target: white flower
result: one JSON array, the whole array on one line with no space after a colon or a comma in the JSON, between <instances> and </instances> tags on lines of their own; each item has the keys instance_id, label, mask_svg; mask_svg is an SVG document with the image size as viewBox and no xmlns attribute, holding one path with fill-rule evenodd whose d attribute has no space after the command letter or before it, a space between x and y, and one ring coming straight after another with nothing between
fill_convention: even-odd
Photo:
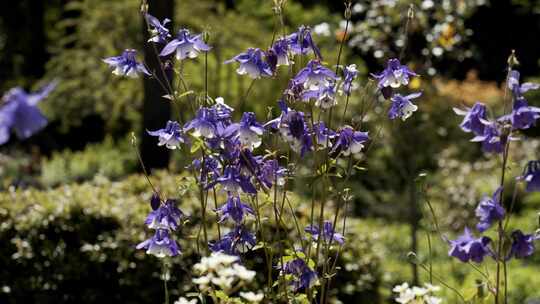
<instances>
[{"instance_id":1,"label":"white flower","mask_svg":"<svg viewBox=\"0 0 540 304\"><path fill-rule=\"evenodd\" d=\"M257 294L253 292L249 291L251 292L240 292L240 296L247 300L248 301L253 303L257 303L263 300L264 296L264 294L263 293L259 293Z\"/></svg>"},{"instance_id":2,"label":"white flower","mask_svg":"<svg viewBox=\"0 0 540 304\"><path fill-rule=\"evenodd\" d=\"M432 296L425 296L424 299L425 304L438 304L442 303L442 299Z\"/></svg>"},{"instance_id":3,"label":"white flower","mask_svg":"<svg viewBox=\"0 0 540 304\"><path fill-rule=\"evenodd\" d=\"M192 279L192 282L195 284L202 286L207 286L210 282L211 280L212 279L207 276L203 276L196 278Z\"/></svg>"},{"instance_id":4,"label":"white flower","mask_svg":"<svg viewBox=\"0 0 540 304\"><path fill-rule=\"evenodd\" d=\"M434 285L427 283L424 284L425 288L426 288L431 292L436 292L441 290L440 286Z\"/></svg>"},{"instance_id":5,"label":"white flower","mask_svg":"<svg viewBox=\"0 0 540 304\"><path fill-rule=\"evenodd\" d=\"M409 287L408 283L406 282L404 282L404 283L400 285L396 285L392 290L392 291L397 293L401 293L408 289Z\"/></svg>"},{"instance_id":6,"label":"white flower","mask_svg":"<svg viewBox=\"0 0 540 304\"><path fill-rule=\"evenodd\" d=\"M236 276L240 278L242 280L248 281L252 281L256 274L256 273L257 272L246 269L244 266L238 264L234 264L233 267L233 268L236 272Z\"/></svg>"},{"instance_id":7,"label":"white flower","mask_svg":"<svg viewBox=\"0 0 540 304\"><path fill-rule=\"evenodd\" d=\"M407 289L400 293L400 294L398 298L396 298L396 302L403 304L409 303L414 300L416 296L415 295L412 291L411 289Z\"/></svg>"},{"instance_id":8,"label":"white flower","mask_svg":"<svg viewBox=\"0 0 540 304\"><path fill-rule=\"evenodd\" d=\"M413 294L420 297L425 295L429 292L428 289L415 286L412 289Z\"/></svg>"},{"instance_id":9,"label":"white flower","mask_svg":"<svg viewBox=\"0 0 540 304\"><path fill-rule=\"evenodd\" d=\"M181 297L176 301L175 300L174 304L197 304L197 300L196 298L191 300L189 300L183 297Z\"/></svg>"}]
</instances>

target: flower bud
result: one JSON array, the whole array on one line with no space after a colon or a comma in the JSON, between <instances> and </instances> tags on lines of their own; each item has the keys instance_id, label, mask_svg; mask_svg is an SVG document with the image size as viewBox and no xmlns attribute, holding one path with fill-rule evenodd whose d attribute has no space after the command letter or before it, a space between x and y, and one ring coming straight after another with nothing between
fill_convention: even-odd
<instances>
[{"instance_id":1,"label":"flower bud","mask_svg":"<svg viewBox=\"0 0 540 304\"><path fill-rule=\"evenodd\" d=\"M150 201L150 203L152 210L157 210L159 207L161 202L160 199L159 195L156 193L154 193L151 198Z\"/></svg>"}]
</instances>

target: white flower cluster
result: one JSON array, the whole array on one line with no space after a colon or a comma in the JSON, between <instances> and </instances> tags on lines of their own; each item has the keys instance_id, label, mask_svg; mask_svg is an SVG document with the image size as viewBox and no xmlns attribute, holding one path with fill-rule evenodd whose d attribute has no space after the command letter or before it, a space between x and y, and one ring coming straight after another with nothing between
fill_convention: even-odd
<instances>
[{"instance_id":1,"label":"white flower cluster","mask_svg":"<svg viewBox=\"0 0 540 304\"><path fill-rule=\"evenodd\" d=\"M197 284L200 290L204 292L209 290L218 288L228 294L232 291L237 290L239 286L242 286L246 283L250 282L254 279L256 272L252 271L237 263L239 259L238 257L229 255L223 253L217 252L208 257L203 257L200 262L193 266L194 271L200 275L200 276L193 279L193 283ZM240 296L249 302L256 303L261 302L264 296L265 295L252 292L240 292Z\"/></svg>"},{"instance_id":2,"label":"white flower cluster","mask_svg":"<svg viewBox=\"0 0 540 304\"><path fill-rule=\"evenodd\" d=\"M399 296L394 300L398 303L405 304L407 303L412 304L438 304L442 303L442 299L434 296L433 297L433 293L439 291L441 287L436 286L426 283L423 287L419 287L415 286L409 287L408 283L404 283L393 288L393 292L399 293Z\"/></svg>"}]
</instances>

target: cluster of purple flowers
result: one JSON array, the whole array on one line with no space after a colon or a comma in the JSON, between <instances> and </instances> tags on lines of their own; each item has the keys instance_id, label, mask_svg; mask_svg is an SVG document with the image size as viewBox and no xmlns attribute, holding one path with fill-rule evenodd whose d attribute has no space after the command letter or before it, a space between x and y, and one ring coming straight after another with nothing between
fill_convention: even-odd
<instances>
[{"instance_id":1,"label":"cluster of purple flowers","mask_svg":"<svg viewBox=\"0 0 540 304\"><path fill-rule=\"evenodd\" d=\"M56 81L45 86L35 93L27 93L22 88L18 87L13 88L4 94L0 102L0 145L9 141L11 132L13 130L19 139L27 139L42 129L47 125L47 120L37 106L40 101L47 97L56 86Z\"/></svg>"},{"instance_id":2,"label":"cluster of purple flowers","mask_svg":"<svg viewBox=\"0 0 540 304\"><path fill-rule=\"evenodd\" d=\"M531 83L519 84L519 71L510 70L507 84L512 93L513 105L511 113L495 119L488 119L486 106L482 103L478 102L471 108L464 110L454 109L457 115L465 116L460 126L463 131L476 135L471 141L482 143L482 148L485 152L494 153L502 153L508 150L508 141L514 139L514 133L520 130L531 128L540 116L540 108L529 106L523 95L527 90L538 89L540 85ZM493 242L488 236L474 237L467 227L464 234L450 242L451 247L449 255L457 258L463 262L473 261L479 263L483 260L485 256L490 256L496 259L524 258L533 254L534 250L534 241L540 239L539 235L525 234L520 230L514 230L510 236L512 241L509 251L501 254L489 246ZM479 232L483 233L492 227L494 223L501 223L507 215L505 209L502 205L502 185L494 193L491 197L487 196L483 197L477 206L475 214L478 219L476 227ZM540 191L540 161L530 161L523 175L517 179L526 182L526 191Z\"/></svg>"},{"instance_id":3,"label":"cluster of purple flowers","mask_svg":"<svg viewBox=\"0 0 540 304\"><path fill-rule=\"evenodd\" d=\"M175 256L181 253L180 248L176 241L171 236L172 233L178 230L182 223L182 221L185 216L183 212L177 207L177 201L173 199L167 199L166 201L162 202L158 194L154 194L151 198L150 203L152 210L148 215L145 221L145 225L149 228L155 230L154 236L142 242L135 247L138 249L145 249L147 253L160 258L168 256Z\"/></svg>"}]
</instances>

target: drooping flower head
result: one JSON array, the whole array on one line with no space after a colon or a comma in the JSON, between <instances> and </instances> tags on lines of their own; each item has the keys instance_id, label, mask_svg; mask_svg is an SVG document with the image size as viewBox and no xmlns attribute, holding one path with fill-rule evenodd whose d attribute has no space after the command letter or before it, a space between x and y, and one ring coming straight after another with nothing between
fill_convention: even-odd
<instances>
[{"instance_id":1,"label":"drooping flower head","mask_svg":"<svg viewBox=\"0 0 540 304\"><path fill-rule=\"evenodd\" d=\"M368 132L364 132L356 131L350 126L346 126L338 132L337 139L332 149L332 153L340 153L344 156L355 155L360 153L364 146L364 143L369 139Z\"/></svg>"},{"instance_id":2,"label":"drooping flower head","mask_svg":"<svg viewBox=\"0 0 540 304\"><path fill-rule=\"evenodd\" d=\"M261 144L261 140L260 136L264 133L264 128L261 124L256 121L256 117L254 113L250 112L244 112L241 120L239 123L235 123L228 126L225 131L226 136L236 136L242 145L251 149L258 148Z\"/></svg>"},{"instance_id":3,"label":"drooping flower head","mask_svg":"<svg viewBox=\"0 0 540 304\"><path fill-rule=\"evenodd\" d=\"M219 97L215 98L215 104L211 107L214 111L218 121L224 122L225 123L229 123L232 113L234 110L234 108L226 104L223 97Z\"/></svg>"},{"instance_id":4,"label":"drooping flower head","mask_svg":"<svg viewBox=\"0 0 540 304\"><path fill-rule=\"evenodd\" d=\"M540 161L536 160L537 161L529 161L523 175L523 176L519 178L523 180L527 183L526 188L526 192L540 191Z\"/></svg>"},{"instance_id":5,"label":"drooping flower head","mask_svg":"<svg viewBox=\"0 0 540 304\"><path fill-rule=\"evenodd\" d=\"M489 122L485 124L484 131L482 135L478 135L470 140L473 142L481 142L483 151L489 153L502 153L505 147L506 143L509 138L508 136L503 136L502 127L499 123L495 122Z\"/></svg>"},{"instance_id":6,"label":"drooping flower head","mask_svg":"<svg viewBox=\"0 0 540 304\"><path fill-rule=\"evenodd\" d=\"M487 119L486 106L482 103L476 102L473 107L465 111L454 107L454 112L459 115L465 116L463 121L460 125L461 129L465 132L472 132L476 135L483 135Z\"/></svg>"},{"instance_id":7,"label":"drooping flower head","mask_svg":"<svg viewBox=\"0 0 540 304\"><path fill-rule=\"evenodd\" d=\"M192 120L187 123L184 127L185 131L193 130L192 135L196 137L203 137L209 139L215 137L217 132L217 120L215 114L215 112L210 109L205 107L201 107L197 112L196 117Z\"/></svg>"},{"instance_id":8,"label":"drooping flower head","mask_svg":"<svg viewBox=\"0 0 540 304\"><path fill-rule=\"evenodd\" d=\"M378 80L378 88L381 89L386 87L397 88L403 85L408 85L411 76L419 76L409 69L406 65L402 65L398 59L394 58L388 60L386 68L379 74L372 74L372 76Z\"/></svg>"},{"instance_id":9,"label":"drooping flower head","mask_svg":"<svg viewBox=\"0 0 540 304\"><path fill-rule=\"evenodd\" d=\"M173 199L168 199L165 203L160 205L157 209L150 212L145 221L145 225L146 225L151 229L167 229L175 231L179 226L182 220L185 216L183 212L177 207L177 201Z\"/></svg>"},{"instance_id":10,"label":"drooping flower head","mask_svg":"<svg viewBox=\"0 0 540 304\"><path fill-rule=\"evenodd\" d=\"M540 88L540 84L527 82L520 85L520 74L517 70L512 70L509 75L507 83L509 89L512 90L512 93L515 100L524 99L523 94L530 90L535 90L539 88Z\"/></svg>"},{"instance_id":11,"label":"drooping flower head","mask_svg":"<svg viewBox=\"0 0 540 304\"><path fill-rule=\"evenodd\" d=\"M236 225L234 229L228 233L222 236L220 240L209 243L209 247L212 252L220 252L232 255L238 256L240 252L251 248L256 245L256 239L255 235L247 230L244 225L240 224L241 225Z\"/></svg>"},{"instance_id":12,"label":"drooping flower head","mask_svg":"<svg viewBox=\"0 0 540 304\"><path fill-rule=\"evenodd\" d=\"M292 285L296 292L297 291L305 289L310 288L317 282L318 277L316 272L308 266L308 265L304 260L299 258L294 259L289 261L284 264L281 270L281 275L291 275L292 277L291 285Z\"/></svg>"},{"instance_id":13,"label":"drooping flower head","mask_svg":"<svg viewBox=\"0 0 540 304\"><path fill-rule=\"evenodd\" d=\"M290 44L290 49L294 54L303 55L313 52L318 59L322 61L322 57L319 48L315 44L311 35L311 29L303 25L299 27L297 32L290 34L287 38Z\"/></svg>"},{"instance_id":14,"label":"drooping flower head","mask_svg":"<svg viewBox=\"0 0 540 304\"><path fill-rule=\"evenodd\" d=\"M500 197L502 189L500 186L495 192L492 197L484 196L478 205L476 209L475 213L480 222L477 225L477 229L481 232L483 232L490 228L493 223L503 219L505 215L505 210L500 204Z\"/></svg>"},{"instance_id":15,"label":"drooping flower head","mask_svg":"<svg viewBox=\"0 0 540 304\"><path fill-rule=\"evenodd\" d=\"M282 187L285 183L285 178L287 171L287 169L280 166L277 160L271 159L263 162L262 166L260 166L259 172L257 176L258 179L265 187L270 188L275 184Z\"/></svg>"},{"instance_id":16,"label":"drooping flower head","mask_svg":"<svg viewBox=\"0 0 540 304\"><path fill-rule=\"evenodd\" d=\"M227 219L230 219L237 223L242 223L245 216L249 214L254 215L253 209L248 205L242 202L239 196L229 194L227 201L224 205L217 209L216 211L220 216L219 222L223 222Z\"/></svg>"},{"instance_id":17,"label":"drooping flower head","mask_svg":"<svg viewBox=\"0 0 540 304\"><path fill-rule=\"evenodd\" d=\"M283 113L278 126L280 132L283 137L290 144L292 149L303 156L306 152L312 150L312 141L310 133L307 125L304 118L304 113L296 111L291 110Z\"/></svg>"},{"instance_id":18,"label":"drooping flower head","mask_svg":"<svg viewBox=\"0 0 540 304\"><path fill-rule=\"evenodd\" d=\"M271 48L267 52L267 61L272 70L275 71L276 67L284 65L286 66L290 64L289 55L289 42L287 38L278 38L274 43Z\"/></svg>"},{"instance_id":19,"label":"drooping flower head","mask_svg":"<svg viewBox=\"0 0 540 304\"><path fill-rule=\"evenodd\" d=\"M317 144L319 148L323 148L330 147L332 143L331 140L335 138L337 133L327 127L323 121L320 122L314 124L314 131L316 136Z\"/></svg>"},{"instance_id":20,"label":"drooping flower head","mask_svg":"<svg viewBox=\"0 0 540 304\"><path fill-rule=\"evenodd\" d=\"M342 86L343 91L346 96L350 96L353 88L353 82L356 78L358 74L358 72L356 64L350 64L352 65L345 66L343 70L344 74L344 78Z\"/></svg>"},{"instance_id":21,"label":"drooping flower head","mask_svg":"<svg viewBox=\"0 0 540 304\"><path fill-rule=\"evenodd\" d=\"M103 59L103 61L113 68L113 74L120 76L125 76L133 78L137 78L141 74L151 75L147 69L144 64L137 62L136 57L137 51L133 49L127 49L119 56L111 57Z\"/></svg>"},{"instance_id":22,"label":"drooping flower head","mask_svg":"<svg viewBox=\"0 0 540 304\"><path fill-rule=\"evenodd\" d=\"M512 243L510 252L508 258L513 257L512 256L518 259L526 258L534 253L535 249L534 241L538 240L540 237L530 234L525 234L520 230L513 231L511 236L512 238Z\"/></svg>"},{"instance_id":23,"label":"drooping flower head","mask_svg":"<svg viewBox=\"0 0 540 304\"><path fill-rule=\"evenodd\" d=\"M318 90L308 90L303 93L303 101L315 100L315 106L325 110L337 105L336 92L336 85L334 81L328 81L326 85L320 86Z\"/></svg>"},{"instance_id":24,"label":"drooping flower head","mask_svg":"<svg viewBox=\"0 0 540 304\"><path fill-rule=\"evenodd\" d=\"M229 60L225 61L225 64L236 62L240 63L240 67L236 70L238 74L242 75L247 74L252 78L255 79L262 77L269 77L273 75L273 72L270 66L263 58L263 51L258 48L249 48L247 51L236 56Z\"/></svg>"},{"instance_id":25,"label":"drooping flower head","mask_svg":"<svg viewBox=\"0 0 540 304\"><path fill-rule=\"evenodd\" d=\"M172 20L165 18L162 23L155 17L149 14L146 14L146 18L150 29L151 36L148 42L153 42L162 44L167 43L167 41L171 36L168 29L165 26Z\"/></svg>"},{"instance_id":26,"label":"drooping flower head","mask_svg":"<svg viewBox=\"0 0 540 304\"><path fill-rule=\"evenodd\" d=\"M472 261L477 263L481 263L486 255L490 254L490 249L489 251L488 244L492 241L487 237L474 238L470 232L469 228L465 228L464 234L458 237L456 240L450 241L451 248L449 252L449 255L459 259L459 260L463 262L467 262Z\"/></svg>"},{"instance_id":27,"label":"drooping flower head","mask_svg":"<svg viewBox=\"0 0 540 304\"><path fill-rule=\"evenodd\" d=\"M416 105L411 102L411 98L412 99L419 97L423 93L420 92L402 96L400 94L396 94L391 98L392 104L390 108L388 113L388 117L393 120L399 117L404 121L412 115L418 108Z\"/></svg>"},{"instance_id":28,"label":"drooping flower head","mask_svg":"<svg viewBox=\"0 0 540 304\"><path fill-rule=\"evenodd\" d=\"M216 182L219 183L224 191L232 193L239 193L240 190L247 194L256 194L257 192L255 187L251 181L249 177L241 175L238 167L229 166L225 168L223 175L217 178ZM209 187L215 186L214 184L210 184Z\"/></svg>"},{"instance_id":29,"label":"drooping flower head","mask_svg":"<svg viewBox=\"0 0 540 304\"><path fill-rule=\"evenodd\" d=\"M535 125L537 120L540 118L540 108L531 106L528 105L527 101L523 98L514 100L513 108L512 113L502 118L504 120L508 119L511 122L513 129L527 129Z\"/></svg>"},{"instance_id":30,"label":"drooping flower head","mask_svg":"<svg viewBox=\"0 0 540 304\"><path fill-rule=\"evenodd\" d=\"M337 75L329 69L325 67L317 60L311 60L306 67L299 71L293 80L294 83L303 85L304 89L318 91L320 87L327 86L329 80L336 82L338 79Z\"/></svg>"},{"instance_id":31,"label":"drooping flower head","mask_svg":"<svg viewBox=\"0 0 540 304\"><path fill-rule=\"evenodd\" d=\"M56 81L45 86L35 93L28 93L19 87L13 88L4 94L1 100L0 109L0 145L5 143L9 140L11 130L13 130L19 139L27 139L45 127L48 122L37 106L40 101L47 97L52 90L56 87Z\"/></svg>"},{"instance_id":32,"label":"drooping flower head","mask_svg":"<svg viewBox=\"0 0 540 304\"><path fill-rule=\"evenodd\" d=\"M176 60L183 60L187 58L197 58L200 52L207 52L212 48L206 44L203 40L201 34L195 35L190 34L189 30L185 29L181 29L178 33L176 38L170 41L161 51L160 56L167 56L176 51Z\"/></svg>"},{"instance_id":33,"label":"drooping flower head","mask_svg":"<svg viewBox=\"0 0 540 304\"><path fill-rule=\"evenodd\" d=\"M168 256L172 257L181 254L179 247L175 240L171 238L168 230L162 229L158 229L153 237L142 242L135 247L138 249L146 249L146 253L161 258Z\"/></svg>"},{"instance_id":34,"label":"drooping flower head","mask_svg":"<svg viewBox=\"0 0 540 304\"><path fill-rule=\"evenodd\" d=\"M334 231L333 223L329 221L324 221L323 225L322 234L322 240L327 243L333 241L331 242L336 242L343 246L345 239L343 235ZM305 228L305 232L309 233L312 236L313 240L317 241L321 234L321 232L318 226L309 226Z\"/></svg>"},{"instance_id":35,"label":"drooping flower head","mask_svg":"<svg viewBox=\"0 0 540 304\"><path fill-rule=\"evenodd\" d=\"M175 121L168 121L165 128L154 131L147 130L147 133L152 136L157 136L159 139L158 145L161 146L165 145L169 149L175 149L180 148L180 144L186 142L186 138L185 140L182 129L179 123Z\"/></svg>"}]
</instances>

